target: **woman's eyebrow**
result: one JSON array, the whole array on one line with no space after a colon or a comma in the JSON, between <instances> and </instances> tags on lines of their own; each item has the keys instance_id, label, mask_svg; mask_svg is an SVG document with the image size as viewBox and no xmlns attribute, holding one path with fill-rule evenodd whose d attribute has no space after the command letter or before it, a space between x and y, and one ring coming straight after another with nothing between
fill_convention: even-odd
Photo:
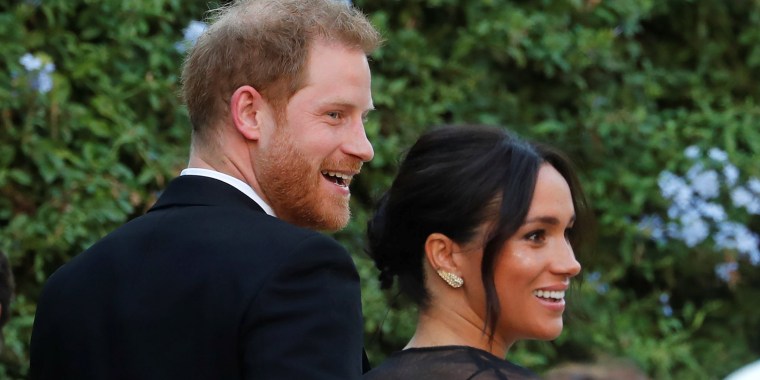
<instances>
[{"instance_id":1,"label":"woman's eyebrow","mask_svg":"<svg viewBox=\"0 0 760 380\"><path fill-rule=\"evenodd\" d=\"M560 220L556 217L552 216L536 216L525 220L524 224L539 223L552 225L556 225L560 224ZM570 220L570 224L572 224L577 216L573 215Z\"/></svg>"}]
</instances>

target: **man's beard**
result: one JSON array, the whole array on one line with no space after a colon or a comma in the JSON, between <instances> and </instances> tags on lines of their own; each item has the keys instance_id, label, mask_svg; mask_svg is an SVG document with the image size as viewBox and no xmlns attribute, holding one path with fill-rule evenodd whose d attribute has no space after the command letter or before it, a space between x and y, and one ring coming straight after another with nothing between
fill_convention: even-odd
<instances>
[{"instance_id":1,"label":"man's beard","mask_svg":"<svg viewBox=\"0 0 760 380\"><path fill-rule=\"evenodd\" d=\"M316 230L337 231L346 226L350 217L349 198L332 191L325 191L322 184L323 178L321 170L325 168L333 169L354 170L358 171L362 163L358 160L351 162L323 162L321 167L312 166L302 152L296 150L292 143L289 133L285 132L287 125L279 125L271 142L271 149L258 161L259 173L258 181L265 195L278 218L299 226Z\"/></svg>"}]
</instances>

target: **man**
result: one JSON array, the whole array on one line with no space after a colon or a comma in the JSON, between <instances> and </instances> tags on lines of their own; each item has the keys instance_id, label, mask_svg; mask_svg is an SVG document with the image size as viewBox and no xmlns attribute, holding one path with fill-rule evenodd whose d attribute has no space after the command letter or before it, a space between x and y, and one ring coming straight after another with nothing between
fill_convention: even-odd
<instances>
[{"instance_id":1,"label":"man","mask_svg":"<svg viewBox=\"0 0 760 380\"><path fill-rule=\"evenodd\" d=\"M380 42L379 35L362 14L346 3L333 0L265 0L239 2L219 10L215 21L199 39L187 58L182 72L183 90L193 129L189 168L171 182L151 210L110 234L51 275L39 302L31 344L31 378L36 379L358 379L362 372L362 322L358 276L350 256L337 242L313 230L338 230L348 223L349 183L374 153L363 128L363 119L372 108L370 73L366 57Z\"/></svg>"}]
</instances>

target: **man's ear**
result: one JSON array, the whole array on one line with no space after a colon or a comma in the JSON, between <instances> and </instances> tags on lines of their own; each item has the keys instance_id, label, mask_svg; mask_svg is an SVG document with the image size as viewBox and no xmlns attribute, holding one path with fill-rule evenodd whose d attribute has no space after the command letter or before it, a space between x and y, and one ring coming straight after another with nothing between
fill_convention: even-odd
<instances>
[{"instance_id":1,"label":"man's ear","mask_svg":"<svg viewBox=\"0 0 760 380\"><path fill-rule=\"evenodd\" d=\"M442 270L456 275L461 277L462 274L452 256L455 251L455 248L459 245L447 236L441 233L432 233L427 238L424 245L426 258L428 263L433 270Z\"/></svg>"},{"instance_id":2,"label":"man's ear","mask_svg":"<svg viewBox=\"0 0 760 380\"><path fill-rule=\"evenodd\" d=\"M230 112L234 126L238 132L248 140L256 140L260 139L262 123L268 110L267 103L258 91L253 87L247 85L238 87L232 95L230 101Z\"/></svg>"}]
</instances>

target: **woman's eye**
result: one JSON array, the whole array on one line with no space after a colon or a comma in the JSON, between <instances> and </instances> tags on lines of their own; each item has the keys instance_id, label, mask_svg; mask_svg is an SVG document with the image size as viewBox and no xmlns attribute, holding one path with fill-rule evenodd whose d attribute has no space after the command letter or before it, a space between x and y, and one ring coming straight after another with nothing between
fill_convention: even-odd
<instances>
[{"instance_id":1,"label":"woman's eye","mask_svg":"<svg viewBox=\"0 0 760 380\"><path fill-rule=\"evenodd\" d=\"M525 235L525 239L529 241L534 243L538 243L543 242L543 241L545 237L545 232L542 230L537 230L539 231L534 231L529 233Z\"/></svg>"}]
</instances>

